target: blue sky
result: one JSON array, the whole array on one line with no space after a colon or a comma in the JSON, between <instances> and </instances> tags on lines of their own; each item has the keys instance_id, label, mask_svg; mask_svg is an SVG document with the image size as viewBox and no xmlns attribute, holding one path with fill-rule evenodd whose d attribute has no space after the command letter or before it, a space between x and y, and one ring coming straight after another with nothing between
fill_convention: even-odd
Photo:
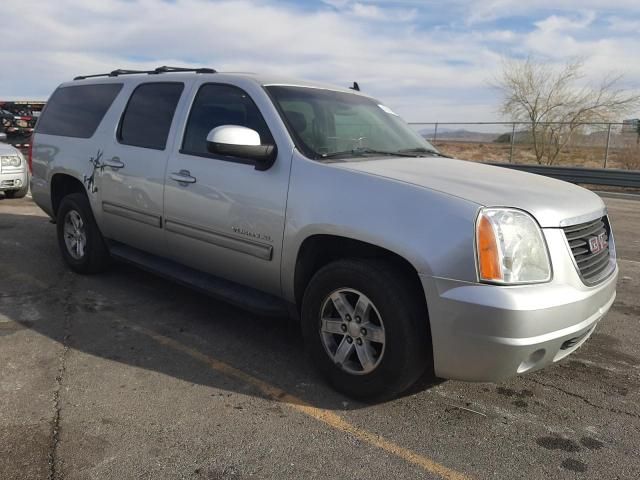
<instances>
[{"instance_id":1,"label":"blue sky","mask_svg":"<svg viewBox=\"0 0 640 480\"><path fill-rule=\"evenodd\" d=\"M3 25L13 25L20 34L5 36L0 50L0 62L13 73L0 77L0 98L46 98L57 84L79 74L107 71L117 68L146 68L161 65L205 65L228 71L238 70L281 74L346 85L356 79L364 89L412 121L498 121L498 93L490 85L505 58L533 57L559 65L571 58L584 57L586 64L584 82L596 82L609 73L625 74L625 87L640 88L640 57L637 46L640 35L640 4L635 0L540 0L533 2L518 0L383 1L375 0L233 0L24 0L3 5Z\"/></svg>"}]
</instances>

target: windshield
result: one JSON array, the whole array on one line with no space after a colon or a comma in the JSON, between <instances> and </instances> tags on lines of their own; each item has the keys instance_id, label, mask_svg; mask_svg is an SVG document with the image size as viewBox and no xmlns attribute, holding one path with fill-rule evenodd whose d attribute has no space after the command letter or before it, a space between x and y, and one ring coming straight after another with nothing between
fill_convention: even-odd
<instances>
[{"instance_id":1,"label":"windshield","mask_svg":"<svg viewBox=\"0 0 640 480\"><path fill-rule=\"evenodd\" d=\"M321 160L326 159L347 159L356 157L389 155L394 156L405 156L440 155L434 147L410 127L392 110L370 98L355 94L314 88L283 86L267 86L267 90L276 103L290 130L299 149L309 158Z\"/></svg>"}]
</instances>

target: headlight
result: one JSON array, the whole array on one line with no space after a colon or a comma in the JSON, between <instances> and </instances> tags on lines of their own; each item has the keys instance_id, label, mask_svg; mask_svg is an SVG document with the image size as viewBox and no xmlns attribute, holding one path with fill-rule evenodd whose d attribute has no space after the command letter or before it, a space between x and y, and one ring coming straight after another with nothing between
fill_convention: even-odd
<instances>
[{"instance_id":1,"label":"headlight","mask_svg":"<svg viewBox=\"0 0 640 480\"><path fill-rule=\"evenodd\" d=\"M19 167L21 164L21 160L19 156L13 155L11 156L4 156L0 157L1 161L1 165L4 167Z\"/></svg>"},{"instance_id":2,"label":"headlight","mask_svg":"<svg viewBox=\"0 0 640 480\"><path fill-rule=\"evenodd\" d=\"M479 277L481 281L506 284L536 283L549 281L551 277L551 266L547 248L541 229L533 218L528 214L520 210L507 208L483 208L479 214L476 225L476 243Z\"/></svg>"}]
</instances>

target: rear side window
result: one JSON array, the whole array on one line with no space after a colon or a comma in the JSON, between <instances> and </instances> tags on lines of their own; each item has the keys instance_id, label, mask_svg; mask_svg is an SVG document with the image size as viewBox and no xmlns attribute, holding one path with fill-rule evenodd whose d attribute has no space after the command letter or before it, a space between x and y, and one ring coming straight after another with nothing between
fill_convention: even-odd
<instances>
[{"instance_id":1,"label":"rear side window","mask_svg":"<svg viewBox=\"0 0 640 480\"><path fill-rule=\"evenodd\" d=\"M205 84L199 90L194 101L189 117L186 128L181 152L187 154L210 157L216 156L208 152L206 139L211 130L221 125L235 125L247 127L257 131L260 136L261 144L265 145L275 143L264 119L253 101L246 92L235 86L220 84Z\"/></svg>"},{"instance_id":2,"label":"rear side window","mask_svg":"<svg viewBox=\"0 0 640 480\"><path fill-rule=\"evenodd\" d=\"M128 145L152 149L165 150L167 139L177 105L184 88L184 83L146 83L137 87L134 91L123 114L118 133L118 139L120 143Z\"/></svg>"},{"instance_id":3,"label":"rear side window","mask_svg":"<svg viewBox=\"0 0 640 480\"><path fill-rule=\"evenodd\" d=\"M111 83L107 84L85 85L62 87L58 88L52 95L37 124L37 133L60 136L83 138L88 138L92 137L107 111L122 88L122 84Z\"/></svg>"}]
</instances>

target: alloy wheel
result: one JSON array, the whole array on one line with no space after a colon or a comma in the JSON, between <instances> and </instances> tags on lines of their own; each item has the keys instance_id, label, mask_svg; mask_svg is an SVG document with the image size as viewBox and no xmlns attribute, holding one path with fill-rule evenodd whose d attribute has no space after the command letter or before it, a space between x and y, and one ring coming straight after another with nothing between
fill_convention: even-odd
<instances>
[{"instance_id":1,"label":"alloy wheel","mask_svg":"<svg viewBox=\"0 0 640 480\"><path fill-rule=\"evenodd\" d=\"M378 367L384 355L386 335L381 315L371 300L361 292L348 288L341 288L328 295L322 305L320 312L320 330L322 342L326 352L330 356L334 363L347 373L358 375L369 374Z\"/></svg>"},{"instance_id":2,"label":"alloy wheel","mask_svg":"<svg viewBox=\"0 0 640 480\"><path fill-rule=\"evenodd\" d=\"M76 210L69 210L66 214L64 220L64 240L67 251L72 258L79 260L84 257L87 243L86 229L81 216Z\"/></svg>"}]
</instances>

